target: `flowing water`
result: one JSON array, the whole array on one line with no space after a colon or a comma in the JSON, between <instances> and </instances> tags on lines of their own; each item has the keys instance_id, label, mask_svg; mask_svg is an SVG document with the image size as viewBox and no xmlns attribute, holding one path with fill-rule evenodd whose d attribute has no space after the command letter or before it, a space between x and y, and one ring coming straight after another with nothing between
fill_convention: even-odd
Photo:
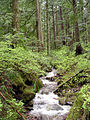
<instances>
[{"instance_id":1,"label":"flowing water","mask_svg":"<svg viewBox=\"0 0 90 120\"><path fill-rule=\"evenodd\" d=\"M49 74L45 77L40 78L43 83L44 86L43 87L39 92L40 93L36 93L36 95L33 101L33 110L29 113L32 115L37 117L38 119L39 120L64 120L66 115L67 115L71 107L68 105L60 105L58 100L58 96L53 93L53 92L55 89L57 85L57 83L53 81L47 80L49 79L55 76L56 76L57 72L54 68L52 71L53 72L47 73Z\"/></svg>"}]
</instances>

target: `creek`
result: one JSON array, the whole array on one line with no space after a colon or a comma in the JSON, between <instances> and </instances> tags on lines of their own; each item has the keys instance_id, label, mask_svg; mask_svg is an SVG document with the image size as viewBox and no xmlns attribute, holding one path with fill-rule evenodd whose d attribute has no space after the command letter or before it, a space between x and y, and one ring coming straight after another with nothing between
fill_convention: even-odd
<instances>
[{"instance_id":1,"label":"creek","mask_svg":"<svg viewBox=\"0 0 90 120\"><path fill-rule=\"evenodd\" d=\"M43 89L42 87L38 93L36 93L36 95L33 101L33 110L29 113L37 118L37 120L65 120L66 117L71 107L72 106L66 105L60 105L59 103L58 96L52 92L55 90L55 89L57 85L57 82L49 80L52 78L55 76L56 76L57 72L55 69L51 69L53 70L46 75L48 76L42 77L40 78L43 83Z\"/></svg>"}]
</instances>

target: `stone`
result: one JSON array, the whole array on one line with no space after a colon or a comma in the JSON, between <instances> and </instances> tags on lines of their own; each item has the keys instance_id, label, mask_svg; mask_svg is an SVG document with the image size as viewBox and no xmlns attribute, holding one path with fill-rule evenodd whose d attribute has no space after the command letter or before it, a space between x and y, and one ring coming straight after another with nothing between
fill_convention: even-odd
<instances>
[{"instance_id":1,"label":"stone","mask_svg":"<svg viewBox=\"0 0 90 120\"><path fill-rule=\"evenodd\" d=\"M52 104L48 106L48 109L53 110L58 110L56 111L63 110L63 109L60 105L56 104L53 104L52 106Z\"/></svg>"}]
</instances>

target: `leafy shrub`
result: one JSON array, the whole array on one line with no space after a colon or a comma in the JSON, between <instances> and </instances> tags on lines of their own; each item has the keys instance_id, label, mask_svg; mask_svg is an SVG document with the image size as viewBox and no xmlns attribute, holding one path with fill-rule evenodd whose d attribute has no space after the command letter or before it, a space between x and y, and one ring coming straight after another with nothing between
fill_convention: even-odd
<instances>
[{"instance_id":1,"label":"leafy shrub","mask_svg":"<svg viewBox=\"0 0 90 120\"><path fill-rule=\"evenodd\" d=\"M12 100L7 100L7 101L4 101L4 102L0 99L0 120L15 120L19 118L22 117L18 114L18 112L21 113L25 111L23 105L25 104L22 101L16 101L16 99L13 98ZM24 119L24 116L23 116ZM19 111L17 112L17 111Z\"/></svg>"}]
</instances>

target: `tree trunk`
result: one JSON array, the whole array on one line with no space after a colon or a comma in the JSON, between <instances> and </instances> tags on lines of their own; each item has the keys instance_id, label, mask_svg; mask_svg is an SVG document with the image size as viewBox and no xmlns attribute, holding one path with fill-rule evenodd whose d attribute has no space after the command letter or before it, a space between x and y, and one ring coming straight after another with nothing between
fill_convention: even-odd
<instances>
[{"instance_id":1,"label":"tree trunk","mask_svg":"<svg viewBox=\"0 0 90 120\"><path fill-rule=\"evenodd\" d=\"M58 12L56 12L56 32L57 40L59 40L59 34L58 21Z\"/></svg>"},{"instance_id":2,"label":"tree trunk","mask_svg":"<svg viewBox=\"0 0 90 120\"><path fill-rule=\"evenodd\" d=\"M79 42L80 41L79 28L78 24L78 20L76 18L75 22L74 26L75 24L75 32L76 42ZM73 10L75 18L77 15L77 10L76 9L77 5L76 0L73 0Z\"/></svg>"},{"instance_id":3,"label":"tree trunk","mask_svg":"<svg viewBox=\"0 0 90 120\"><path fill-rule=\"evenodd\" d=\"M61 36L62 44L65 45L66 44L64 36L64 27L62 14L62 9L60 5L59 8L59 12L60 18L61 30Z\"/></svg>"},{"instance_id":4,"label":"tree trunk","mask_svg":"<svg viewBox=\"0 0 90 120\"><path fill-rule=\"evenodd\" d=\"M53 42L52 38L53 40L52 35L53 34L52 27L52 17L49 16L49 33L50 45L50 49L53 49L54 44L53 46Z\"/></svg>"},{"instance_id":5,"label":"tree trunk","mask_svg":"<svg viewBox=\"0 0 90 120\"><path fill-rule=\"evenodd\" d=\"M42 26L41 15L41 11L40 13L40 38L41 42L40 47L41 45L41 50L44 50L44 44L43 35ZM40 8L40 7L39 6L39 8Z\"/></svg>"},{"instance_id":6,"label":"tree trunk","mask_svg":"<svg viewBox=\"0 0 90 120\"><path fill-rule=\"evenodd\" d=\"M39 53L39 51L44 49L43 35L42 30L41 16L40 13L40 7L39 0L36 0L36 24L37 32L37 36L38 44L37 42L38 51Z\"/></svg>"},{"instance_id":7,"label":"tree trunk","mask_svg":"<svg viewBox=\"0 0 90 120\"><path fill-rule=\"evenodd\" d=\"M59 7L59 11L61 23L61 30L63 31L64 30L64 26L62 21L63 21L62 13L62 9L60 5Z\"/></svg>"},{"instance_id":8,"label":"tree trunk","mask_svg":"<svg viewBox=\"0 0 90 120\"><path fill-rule=\"evenodd\" d=\"M44 27L43 25L44 29L44 36L43 41L44 39L44 43L45 45L46 35L45 37L46 33L45 35L46 31L46 11L44 9Z\"/></svg>"},{"instance_id":9,"label":"tree trunk","mask_svg":"<svg viewBox=\"0 0 90 120\"><path fill-rule=\"evenodd\" d=\"M89 25L90 27L89 22L89 16L88 18L89 14L89 10L86 8L88 7L85 7L84 8L84 18L86 26L86 32L87 30L86 34L87 32L86 37L86 43L90 42L90 30L88 29L90 29ZM85 0L84 3L85 6L86 6L87 2L89 5L88 0Z\"/></svg>"},{"instance_id":10,"label":"tree trunk","mask_svg":"<svg viewBox=\"0 0 90 120\"><path fill-rule=\"evenodd\" d=\"M65 26L66 30L65 28L66 36L66 42L69 42L67 41L69 37L69 24L67 15L65 19L66 23Z\"/></svg>"},{"instance_id":11,"label":"tree trunk","mask_svg":"<svg viewBox=\"0 0 90 120\"><path fill-rule=\"evenodd\" d=\"M70 25L69 24L68 17L66 17L66 36L69 36L69 31Z\"/></svg>"},{"instance_id":12,"label":"tree trunk","mask_svg":"<svg viewBox=\"0 0 90 120\"><path fill-rule=\"evenodd\" d=\"M49 23L48 10L48 0L46 0L46 17L47 29L47 53L48 57L50 54L50 47L49 34Z\"/></svg>"},{"instance_id":13,"label":"tree trunk","mask_svg":"<svg viewBox=\"0 0 90 120\"><path fill-rule=\"evenodd\" d=\"M54 43L54 49L56 49L56 40L55 42L56 38L55 31L55 27L54 14L54 9L52 4L52 13L53 25L53 31Z\"/></svg>"},{"instance_id":14,"label":"tree trunk","mask_svg":"<svg viewBox=\"0 0 90 120\"><path fill-rule=\"evenodd\" d=\"M12 22L13 34L18 33L20 31L19 20L19 11L18 4L18 0L12 0L12 7L13 15Z\"/></svg>"}]
</instances>

